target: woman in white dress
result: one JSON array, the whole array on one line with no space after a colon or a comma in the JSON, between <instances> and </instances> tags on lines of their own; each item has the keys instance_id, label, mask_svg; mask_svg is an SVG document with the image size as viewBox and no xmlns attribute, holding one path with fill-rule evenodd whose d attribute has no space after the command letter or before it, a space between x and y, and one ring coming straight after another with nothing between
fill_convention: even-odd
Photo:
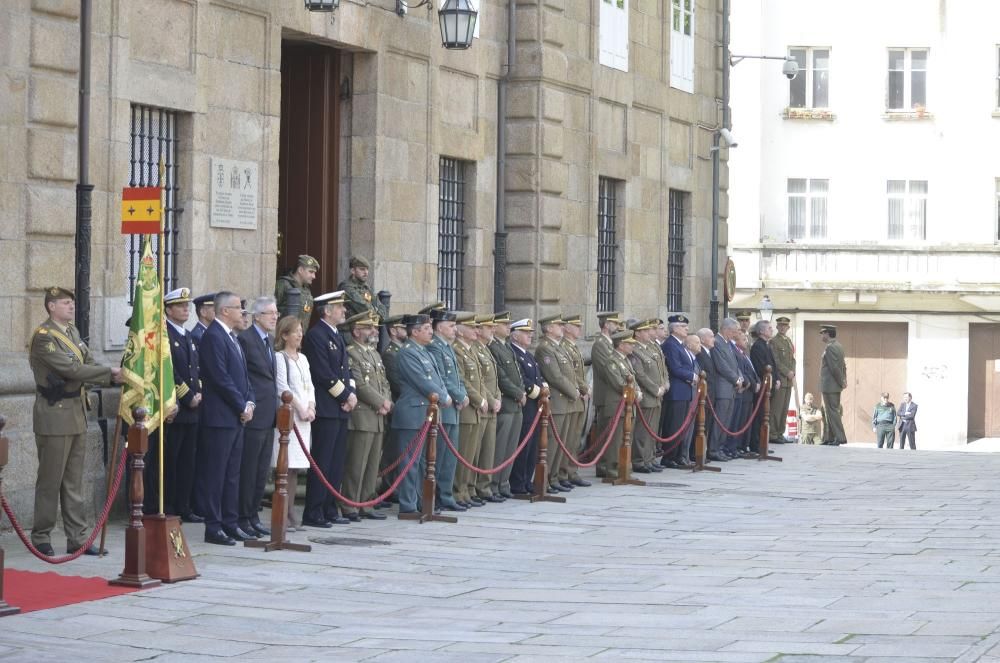
<instances>
[{"instance_id":1,"label":"woman in white dress","mask_svg":"<svg viewBox=\"0 0 1000 663\"><path fill-rule=\"evenodd\" d=\"M294 423L307 447L311 448L311 423L316 417L315 393L306 356L299 352L303 337L303 330L299 317L287 316L279 321L275 332L276 368L276 383L279 396L286 390L293 394L292 406ZM299 470L309 469L309 463L293 430L288 447L288 480L287 529L294 532L300 527L294 512L294 504ZM278 432L276 433L272 465L276 464L278 445Z\"/></svg>"}]
</instances>

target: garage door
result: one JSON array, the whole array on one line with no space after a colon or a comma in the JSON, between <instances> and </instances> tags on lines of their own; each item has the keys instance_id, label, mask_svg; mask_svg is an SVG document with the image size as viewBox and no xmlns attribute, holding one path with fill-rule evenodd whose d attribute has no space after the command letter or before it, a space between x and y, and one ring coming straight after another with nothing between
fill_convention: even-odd
<instances>
[{"instance_id":1,"label":"garage door","mask_svg":"<svg viewBox=\"0 0 1000 663\"><path fill-rule=\"evenodd\" d=\"M870 429L874 407L879 401L881 391L890 392L892 402L899 404L903 391L907 390L906 377L908 334L907 323L855 322L830 321L838 327L838 340L844 348L847 366L848 385L842 394L842 403L844 410L844 424L849 442L875 442L875 433ZM809 390L819 399L820 362L824 347L819 335L820 322L806 322L804 326L804 380L799 384L803 394Z\"/></svg>"},{"instance_id":2,"label":"garage door","mask_svg":"<svg viewBox=\"0 0 1000 663\"><path fill-rule=\"evenodd\" d=\"M969 370L968 435L971 440L985 437L1000 437L1000 413L996 410L1000 402L1000 345L1000 324L970 324L969 337Z\"/></svg>"}]
</instances>

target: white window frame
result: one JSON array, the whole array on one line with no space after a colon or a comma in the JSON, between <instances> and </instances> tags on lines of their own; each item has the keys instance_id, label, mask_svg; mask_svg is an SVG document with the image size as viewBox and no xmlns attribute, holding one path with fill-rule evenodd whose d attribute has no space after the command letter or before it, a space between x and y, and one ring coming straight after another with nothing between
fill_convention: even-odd
<instances>
[{"instance_id":1,"label":"white window frame","mask_svg":"<svg viewBox=\"0 0 1000 663\"><path fill-rule=\"evenodd\" d=\"M1000 176L995 179L995 214L994 241L1000 243Z\"/></svg>"},{"instance_id":2,"label":"white window frame","mask_svg":"<svg viewBox=\"0 0 1000 663\"><path fill-rule=\"evenodd\" d=\"M903 79L903 106L894 108L891 103L891 73L898 70L890 69L887 61L886 92L886 111L891 112L911 112L918 109L918 105L924 109L929 106L930 88L929 66L930 62L930 49L926 47L893 47L886 50L887 60L893 51L900 51L904 52ZM912 84L914 71L923 71L925 76L924 91L924 104L915 104L912 99ZM912 65L912 57L915 52L922 52L926 54L926 64L924 70L913 70Z\"/></svg>"},{"instance_id":3,"label":"white window frame","mask_svg":"<svg viewBox=\"0 0 1000 663\"><path fill-rule=\"evenodd\" d=\"M696 21L696 0L669 0L670 12L670 87L694 94L695 74L696 70L694 52Z\"/></svg>"},{"instance_id":4,"label":"white window frame","mask_svg":"<svg viewBox=\"0 0 1000 663\"><path fill-rule=\"evenodd\" d=\"M599 64L625 72L629 71L629 7L631 0L599 0ZM572 0L578 2L583 0Z\"/></svg>"},{"instance_id":5,"label":"white window frame","mask_svg":"<svg viewBox=\"0 0 1000 663\"><path fill-rule=\"evenodd\" d=\"M793 57L793 51L804 51L804 62L799 62L799 75L793 80L789 81L789 98L788 107L799 109L830 109L830 105L832 62L832 48L827 46L793 46L788 48L788 56ZM814 84L817 71L825 71L827 83L827 103L821 106L816 104L814 96L815 92ZM805 82L805 106L792 106L791 88L799 80L801 76ZM818 70L815 65L816 51L827 51L827 68Z\"/></svg>"},{"instance_id":6,"label":"white window frame","mask_svg":"<svg viewBox=\"0 0 1000 663\"><path fill-rule=\"evenodd\" d=\"M927 218L928 214L929 180L887 180L886 191L886 236L889 241L922 241L926 239ZM892 236L890 230L891 220L891 203L894 199L902 202L902 223L901 236ZM905 183L905 191L900 193L891 193L888 188L894 183ZM924 183L925 192L913 192L916 183ZM916 221L913 219L922 213L922 218Z\"/></svg>"},{"instance_id":7,"label":"white window frame","mask_svg":"<svg viewBox=\"0 0 1000 663\"><path fill-rule=\"evenodd\" d=\"M810 178L799 177L786 179L786 192L787 238L794 241L805 240L823 240L827 238L829 233L830 206L830 178ZM803 230L801 234L797 235L793 233L791 203L793 199L800 199L804 200L803 221ZM814 213L819 213L816 203L820 200L824 201L823 210L822 231L818 233L814 226L813 219ZM790 191L793 181L800 181L805 183L805 191L795 192Z\"/></svg>"},{"instance_id":8,"label":"white window frame","mask_svg":"<svg viewBox=\"0 0 1000 663\"><path fill-rule=\"evenodd\" d=\"M995 94L995 109L1000 111L1000 44L996 45L995 62L997 66L995 81L996 85Z\"/></svg>"}]
</instances>

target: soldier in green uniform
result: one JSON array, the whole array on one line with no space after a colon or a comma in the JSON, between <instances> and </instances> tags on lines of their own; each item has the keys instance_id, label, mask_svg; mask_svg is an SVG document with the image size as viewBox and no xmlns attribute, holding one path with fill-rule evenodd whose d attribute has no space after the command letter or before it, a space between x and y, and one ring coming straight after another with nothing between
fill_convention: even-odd
<instances>
[{"instance_id":1,"label":"soldier in green uniform","mask_svg":"<svg viewBox=\"0 0 1000 663\"><path fill-rule=\"evenodd\" d=\"M67 553L74 554L87 540L86 509L83 493L83 475L87 426L84 384L95 384L106 386L121 382L121 369L97 365L72 322L75 317L75 298L73 292L56 286L45 290L44 305L49 317L34 330L30 343L29 362L35 381L37 392L33 410L33 425L38 456L38 468L34 505L34 524L31 534L32 543L43 555L54 556L50 535L56 520L57 509L61 504L64 529L67 541ZM97 555L98 551L91 545L84 554Z\"/></svg>"},{"instance_id":2,"label":"soldier in green uniform","mask_svg":"<svg viewBox=\"0 0 1000 663\"><path fill-rule=\"evenodd\" d=\"M636 343L634 351L628 356L636 378L636 383L642 393L642 398L637 404L650 427L659 422L661 399L666 390L665 367L662 350L650 341L658 324L658 320L642 320L633 324L632 329ZM656 447L655 440L637 418L634 427L632 459L633 472L648 473L662 470L654 466ZM660 368L658 363L664 366Z\"/></svg>"},{"instance_id":3,"label":"soldier in green uniform","mask_svg":"<svg viewBox=\"0 0 1000 663\"><path fill-rule=\"evenodd\" d=\"M314 302L310 287L315 278L320 266L316 259L308 255L299 255L296 267L291 273L278 278L275 287L275 298L279 312L282 317L293 313L290 309L288 301L288 291L293 288L297 288L300 292L301 309L297 313L302 323L304 331L308 331L314 307Z\"/></svg>"},{"instance_id":4,"label":"soldier in green uniform","mask_svg":"<svg viewBox=\"0 0 1000 663\"><path fill-rule=\"evenodd\" d=\"M505 311L494 314L494 339L487 345L496 362L499 387L502 395L500 411L497 418L496 443L492 467L497 466L511 457L517 445L522 421L522 407L526 401L523 379L517 359L509 343L510 329L512 320L509 312ZM504 499L512 497L509 480L512 469L509 465L506 469L492 475L490 485L492 494Z\"/></svg>"},{"instance_id":5,"label":"soldier in green uniform","mask_svg":"<svg viewBox=\"0 0 1000 663\"><path fill-rule=\"evenodd\" d=\"M476 316L477 332L477 339L472 346L480 363L483 381L483 394L489 405L488 410L482 418L483 430L480 448L475 460L475 465L482 468L494 468L498 414L502 406L502 396L499 385L497 364L488 347L493 338L495 326L495 315L489 314ZM475 485L475 495L483 502L503 502L504 498L494 495L491 486L491 476L486 474L478 474L472 478Z\"/></svg>"},{"instance_id":6,"label":"soldier in green uniform","mask_svg":"<svg viewBox=\"0 0 1000 663\"><path fill-rule=\"evenodd\" d=\"M774 380L780 380L780 387L775 390L772 397L770 415L770 438L769 443L784 443L784 434L786 429L788 409L795 377L795 361L793 344L788 335L790 320L784 316L776 318L777 332L768 343L776 362L777 375Z\"/></svg>"},{"instance_id":7,"label":"soldier in green uniform","mask_svg":"<svg viewBox=\"0 0 1000 663\"><path fill-rule=\"evenodd\" d=\"M460 439L458 445L461 456L467 461L473 464L480 450L487 416L491 406L486 396L482 367L473 345L477 339L475 314L468 312L457 312L456 317L456 327L457 337L452 345L457 361L458 371L469 399L469 405L459 413ZM459 461L454 475L453 494L459 505L467 507L474 506L482 506L484 502L476 496L476 478L474 473Z\"/></svg>"},{"instance_id":8,"label":"soldier in green uniform","mask_svg":"<svg viewBox=\"0 0 1000 663\"><path fill-rule=\"evenodd\" d=\"M590 361L594 375L594 407L593 430L599 433L604 431L609 423L621 396L620 391L617 395L615 400L600 392L604 385L596 379L597 366L606 363L613 353L614 349L612 337L624 323L618 311L597 312L600 332L596 337L591 347ZM610 411L606 411L604 403L613 401L614 405Z\"/></svg>"},{"instance_id":9,"label":"soldier in green uniform","mask_svg":"<svg viewBox=\"0 0 1000 663\"><path fill-rule=\"evenodd\" d=\"M397 402L400 394L400 383L397 368L398 353L406 343L408 338L403 315L396 315L385 320L385 326L388 332L389 342L381 353L381 357L390 389L393 403ZM404 450L393 448L391 432L386 432L383 438L380 471L392 464ZM382 480L380 492L388 489L398 476L398 466L394 471L387 473ZM389 500L374 507L376 508L388 508ZM368 495L369 500L376 495ZM388 419L391 424L391 412ZM394 497L389 501L395 501Z\"/></svg>"},{"instance_id":10,"label":"soldier in green uniform","mask_svg":"<svg viewBox=\"0 0 1000 663\"><path fill-rule=\"evenodd\" d=\"M378 321L368 310L348 318L340 328L351 335L347 349L349 364L357 395L357 404L350 414L347 443L348 448L343 483L343 494L350 499L359 502L368 498L375 490L383 437L387 429L386 419L392 409L391 391L382 360L370 343L377 330ZM362 518L384 520L387 516L369 509L359 511L354 507L341 502L341 514L355 523Z\"/></svg>"},{"instance_id":11,"label":"soldier in green uniform","mask_svg":"<svg viewBox=\"0 0 1000 663\"><path fill-rule=\"evenodd\" d=\"M875 406L872 421L872 428L877 436L877 447L881 449L884 446L889 449L894 448L895 432L895 426L897 419L897 413L895 405L890 401L888 392L882 392L880 402Z\"/></svg>"},{"instance_id":12,"label":"soldier in green uniform","mask_svg":"<svg viewBox=\"0 0 1000 663\"><path fill-rule=\"evenodd\" d=\"M550 387L549 408L553 426L564 440L567 433L569 417L580 401L580 396L576 373L569 357L561 347L561 342L564 336L564 323L559 315L553 315L539 320L543 335L537 345L534 355L544 380ZM553 435L549 435L547 448L548 468L548 493L568 492L573 486L567 487L559 483L559 472L566 460L565 454L555 440Z\"/></svg>"},{"instance_id":13,"label":"soldier in green uniform","mask_svg":"<svg viewBox=\"0 0 1000 663\"><path fill-rule=\"evenodd\" d=\"M736 314L736 319L739 323L740 326L740 330L749 335L750 333L751 317L751 313L745 310Z\"/></svg>"},{"instance_id":14,"label":"soldier in green uniform","mask_svg":"<svg viewBox=\"0 0 1000 663\"><path fill-rule=\"evenodd\" d=\"M837 329L834 325L822 325L820 329L821 340L826 344L821 360L820 386L823 397L823 405L826 417L826 426L824 432L824 445L838 446L847 442L842 420L843 412L841 404L841 394L847 385L847 370L843 348L836 339Z\"/></svg>"},{"instance_id":15,"label":"soldier in green uniform","mask_svg":"<svg viewBox=\"0 0 1000 663\"><path fill-rule=\"evenodd\" d=\"M628 356L633 352L636 342L631 331L616 332L611 338L613 345L613 351L605 361L594 364L595 398L599 399L597 404L607 418L597 430L603 433L610 424L623 394L629 376L635 377ZM618 471L618 456L623 438L623 415L615 429L611 443L597 464L597 476L601 477L616 476ZM637 389L636 398L641 401L641 391Z\"/></svg>"},{"instance_id":16,"label":"soldier in green uniform","mask_svg":"<svg viewBox=\"0 0 1000 663\"><path fill-rule=\"evenodd\" d=\"M590 388L586 378L586 370L583 357L577 343L582 333L582 318L580 314L562 314L564 324L564 335L560 343L560 347L569 359L573 367L577 388L580 398L572 404L566 415L566 430L560 432L567 447L577 456L582 451L581 440L586 421L586 407L590 397ZM578 467L567 457L564 462L560 464L558 476L560 485L566 488L573 486L587 487L592 484L579 476Z\"/></svg>"},{"instance_id":17,"label":"soldier in green uniform","mask_svg":"<svg viewBox=\"0 0 1000 663\"><path fill-rule=\"evenodd\" d=\"M336 287L340 290L344 290L345 294L346 305L349 315L355 315L367 310L371 311L381 319L385 319L389 316L387 309L375 296L368 282L371 267L368 260L359 256L352 256L349 261L350 275Z\"/></svg>"}]
</instances>

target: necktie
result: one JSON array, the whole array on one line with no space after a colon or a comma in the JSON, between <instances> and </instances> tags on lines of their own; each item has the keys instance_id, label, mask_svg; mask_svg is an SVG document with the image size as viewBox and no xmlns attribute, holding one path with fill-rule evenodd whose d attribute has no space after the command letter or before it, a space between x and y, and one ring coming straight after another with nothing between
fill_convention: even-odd
<instances>
[{"instance_id":1,"label":"necktie","mask_svg":"<svg viewBox=\"0 0 1000 663\"><path fill-rule=\"evenodd\" d=\"M242 349L238 341L238 337L235 331L230 331L230 335L234 342L241 357L243 356Z\"/></svg>"},{"instance_id":2,"label":"necktie","mask_svg":"<svg viewBox=\"0 0 1000 663\"><path fill-rule=\"evenodd\" d=\"M273 352L271 342L269 337L265 336L263 339L266 349L269 360L273 361L274 357L273 356Z\"/></svg>"}]
</instances>

